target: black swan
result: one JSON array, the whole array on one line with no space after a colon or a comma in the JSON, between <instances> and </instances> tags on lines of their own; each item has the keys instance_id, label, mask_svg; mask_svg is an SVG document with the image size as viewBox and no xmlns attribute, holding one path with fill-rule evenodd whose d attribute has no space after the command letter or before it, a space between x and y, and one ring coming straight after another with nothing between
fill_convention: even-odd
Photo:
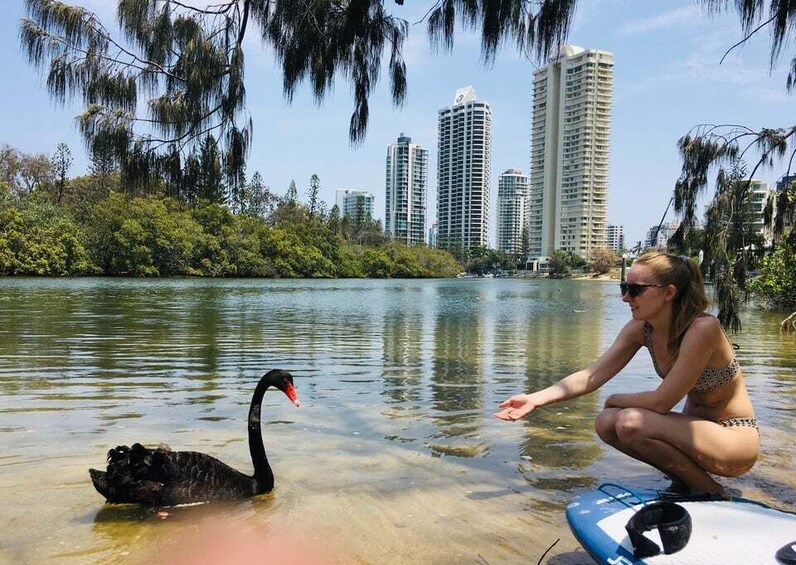
<instances>
[{"instance_id":1,"label":"black swan","mask_svg":"<svg viewBox=\"0 0 796 565\"><path fill-rule=\"evenodd\" d=\"M282 391L296 406L300 405L291 374L283 370L270 370L260 379L253 394L248 416L248 442L254 468L254 476L248 476L204 453L189 451L171 451L166 445L151 449L136 443L131 446L120 446L110 450L107 457L108 464L105 472L89 468L90 476L97 491L112 503L135 503L154 506L169 506L218 500L229 500L250 497L271 491L274 484L274 476L266 456L261 434L261 403L267 389L272 386Z\"/></svg>"}]
</instances>

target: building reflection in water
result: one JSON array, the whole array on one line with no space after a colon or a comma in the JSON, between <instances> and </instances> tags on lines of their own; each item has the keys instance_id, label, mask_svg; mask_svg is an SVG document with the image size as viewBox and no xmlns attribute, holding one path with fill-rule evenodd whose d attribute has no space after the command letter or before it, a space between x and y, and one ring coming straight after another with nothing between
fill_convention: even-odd
<instances>
[{"instance_id":1,"label":"building reflection in water","mask_svg":"<svg viewBox=\"0 0 796 565\"><path fill-rule=\"evenodd\" d=\"M532 391L549 386L568 374L587 366L597 358L606 347L605 339L611 340L614 336L606 336L604 327L606 294L598 292L588 284L568 281L540 288L540 300L549 306L544 314L528 320L525 336L525 390ZM603 449L594 432L593 421L599 410L599 392L541 409L523 422L525 438L520 446L520 455L527 463L520 467L527 481L539 490L559 491L592 484L591 474L582 471L601 456Z\"/></svg>"},{"instance_id":2,"label":"building reflection in water","mask_svg":"<svg viewBox=\"0 0 796 565\"><path fill-rule=\"evenodd\" d=\"M482 429L491 424L488 414L497 399L519 392L536 390L593 361L603 350L603 294L586 284L569 281L529 282L527 286L501 285L500 281L474 281L470 284L446 281L435 286L433 295L400 306L393 304L384 315L382 392L388 418L404 420L389 439L420 442L434 454L463 457L481 457L489 453L494 442L483 439ZM539 411L522 423L525 434L517 456L560 477L560 469L588 467L602 452L594 437L592 421L597 409L597 395L593 395ZM534 471L534 480L541 481L545 478Z\"/></svg>"},{"instance_id":3,"label":"building reflection in water","mask_svg":"<svg viewBox=\"0 0 796 565\"><path fill-rule=\"evenodd\" d=\"M486 381L485 360L487 346L486 337L487 333L485 309L489 302L484 286L449 286L443 285L437 288L439 309L433 335L433 362L430 386L431 406L431 420L435 430L427 445L435 455L453 455L463 457L483 456L488 449L477 434L482 425Z\"/></svg>"},{"instance_id":4,"label":"building reflection in water","mask_svg":"<svg viewBox=\"0 0 796 565\"><path fill-rule=\"evenodd\" d=\"M386 403L393 412L412 411L419 409L423 398L422 389L424 369L424 342L423 337L425 329L423 317L416 312L395 309L384 317L383 344L383 393Z\"/></svg>"}]
</instances>

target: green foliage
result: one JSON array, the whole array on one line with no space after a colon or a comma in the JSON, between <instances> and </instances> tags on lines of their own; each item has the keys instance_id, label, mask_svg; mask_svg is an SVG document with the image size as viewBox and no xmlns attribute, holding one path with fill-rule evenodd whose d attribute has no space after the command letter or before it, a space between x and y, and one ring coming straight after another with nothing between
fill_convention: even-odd
<instances>
[{"instance_id":1,"label":"green foliage","mask_svg":"<svg viewBox=\"0 0 796 565\"><path fill-rule=\"evenodd\" d=\"M762 237L753 231L752 188L743 163L734 159L728 169L720 168L717 175L716 188L713 199L706 209L703 234L704 252L703 268L715 285L717 302L719 309L718 318L724 326L736 331L742 329L738 312L739 297L746 285L746 273L756 268L764 243ZM675 201L676 208L679 200L691 203L707 181L702 167L719 153L717 146L704 140L689 140L682 148L684 159L684 173L677 185ZM674 237L669 242L670 248L677 253L693 253L693 247L687 244L693 241L688 223L693 221L693 208L688 208L683 222Z\"/></svg>"},{"instance_id":2,"label":"green foliage","mask_svg":"<svg viewBox=\"0 0 796 565\"><path fill-rule=\"evenodd\" d=\"M251 179L237 195L239 211L247 215L264 219L273 211L279 198L271 192L268 186L265 185L262 177L259 172L255 172Z\"/></svg>"},{"instance_id":3,"label":"green foliage","mask_svg":"<svg viewBox=\"0 0 796 565\"><path fill-rule=\"evenodd\" d=\"M222 203L226 202L226 188L224 184L221 159L219 154L217 142L212 136L207 136L202 142L200 149L198 174L197 183L197 196L201 199L216 203Z\"/></svg>"},{"instance_id":4,"label":"green foliage","mask_svg":"<svg viewBox=\"0 0 796 565\"><path fill-rule=\"evenodd\" d=\"M694 258L698 258L700 251L704 251L706 249L705 236L705 230L701 227L693 227L684 238L684 243L682 247L682 254Z\"/></svg>"},{"instance_id":5,"label":"green foliage","mask_svg":"<svg viewBox=\"0 0 796 565\"><path fill-rule=\"evenodd\" d=\"M201 274L200 270L193 260L196 243L202 240L202 228L188 213L179 209L173 200L157 198L129 198L114 192L109 198L99 203L94 207L88 234L90 248L97 264L101 266L103 274L131 276L165 276L183 274Z\"/></svg>"},{"instance_id":6,"label":"green foliage","mask_svg":"<svg viewBox=\"0 0 796 565\"><path fill-rule=\"evenodd\" d=\"M587 266L587 262L580 256L571 251L555 250L550 258L549 265L549 269L548 273L551 278L565 278L570 277L573 269L582 269Z\"/></svg>"},{"instance_id":7,"label":"green foliage","mask_svg":"<svg viewBox=\"0 0 796 565\"><path fill-rule=\"evenodd\" d=\"M743 228L746 214L744 181L754 178L759 169L773 167L776 162L792 163L796 151L793 147L796 136L796 126L754 128L731 124L703 124L695 127L678 141L683 169L674 189L675 211L682 219L679 229L669 241L670 251L695 255L694 241L689 239L690 232L697 224L697 201L707 187L712 173L716 171L717 189L706 216L704 236L705 267L716 285L720 322L734 330L740 330L738 311L739 298L745 286L746 272L756 266L757 256L748 252L751 245L761 247ZM752 36L767 27L771 30L770 63L771 69L785 47L789 45L796 26L796 4L789 2L750 0L699 0L701 4L711 10L733 9L738 13L744 37L741 41L731 46L728 52L744 43ZM789 197L780 191L776 217L772 214L773 202L767 205L766 223L773 228L775 238L780 239L788 217L793 217L793 208L788 204ZM786 84L789 90L793 87L796 74L796 58L792 58ZM745 159L754 165L747 176L743 165Z\"/></svg>"},{"instance_id":8,"label":"green foliage","mask_svg":"<svg viewBox=\"0 0 796 565\"><path fill-rule=\"evenodd\" d=\"M488 248L484 246L475 246L468 251L471 258L467 263L465 269L467 273L481 276L490 273L497 273L504 269L509 270L515 268L514 263L505 252L500 251Z\"/></svg>"},{"instance_id":9,"label":"green foliage","mask_svg":"<svg viewBox=\"0 0 796 565\"><path fill-rule=\"evenodd\" d=\"M108 197L111 191L118 191L120 180L118 172L114 173L103 172L69 179L66 184L66 188L60 205L71 213L77 222L83 224L88 222L93 206L102 200Z\"/></svg>"},{"instance_id":10,"label":"green foliage","mask_svg":"<svg viewBox=\"0 0 796 565\"><path fill-rule=\"evenodd\" d=\"M416 255L421 271L414 276L427 277L452 277L461 272L461 265L454 258L451 254L442 250L430 248L423 246L413 246L409 249Z\"/></svg>"},{"instance_id":11,"label":"green foliage","mask_svg":"<svg viewBox=\"0 0 796 565\"><path fill-rule=\"evenodd\" d=\"M194 154L199 142L211 132L222 141L225 164L241 165L240 157L247 147L250 125L239 128L237 123L244 99L242 42L251 2L229 4L228 9L201 10L180 4L119 0L117 13L124 40L113 38L97 16L84 8L50 0L25 0L28 17L21 22L20 39L31 63L46 70L48 91L61 101L76 95L85 101L86 107L79 119L79 126L92 152L113 154L131 180L149 178L154 169L164 173L185 150ZM142 118L137 115L138 107L145 107L148 115ZM151 96L141 105L139 96ZM144 131L135 131L139 123Z\"/></svg>"},{"instance_id":12,"label":"green foliage","mask_svg":"<svg viewBox=\"0 0 796 565\"><path fill-rule=\"evenodd\" d=\"M69 147L64 143L60 143L57 147L56 151L52 158L52 165L54 170L56 194L56 202L60 203L63 197L66 188L68 171L73 161Z\"/></svg>"},{"instance_id":13,"label":"green foliage","mask_svg":"<svg viewBox=\"0 0 796 565\"><path fill-rule=\"evenodd\" d=\"M295 180L291 180L290 184L286 193L284 201L288 204L297 204L298 193L296 184Z\"/></svg>"},{"instance_id":14,"label":"green foliage","mask_svg":"<svg viewBox=\"0 0 796 565\"><path fill-rule=\"evenodd\" d=\"M0 147L0 183L6 187L10 193L21 195L30 194L37 189L51 189L55 173L53 164L48 156L41 154L27 154L5 144Z\"/></svg>"},{"instance_id":15,"label":"green foliage","mask_svg":"<svg viewBox=\"0 0 796 565\"><path fill-rule=\"evenodd\" d=\"M587 262L584 258L577 254L571 251L566 251L566 260L571 267L575 269L583 269L587 267Z\"/></svg>"},{"instance_id":16,"label":"green foliage","mask_svg":"<svg viewBox=\"0 0 796 565\"><path fill-rule=\"evenodd\" d=\"M375 249L365 249L362 255L362 260L364 271L366 276L374 278L389 278L393 268L393 262L391 257L383 251Z\"/></svg>"},{"instance_id":17,"label":"green foliage","mask_svg":"<svg viewBox=\"0 0 796 565\"><path fill-rule=\"evenodd\" d=\"M60 276L93 274L98 271L90 258L84 243L84 235L75 222L63 211L37 195L14 200L5 197L0 202L0 275L13 275Z\"/></svg>"},{"instance_id":18,"label":"green foliage","mask_svg":"<svg viewBox=\"0 0 796 565\"><path fill-rule=\"evenodd\" d=\"M310 218L312 218L318 214L320 210L319 192L320 190L320 180L317 174L313 174L311 177L308 192L308 210Z\"/></svg>"},{"instance_id":19,"label":"green foliage","mask_svg":"<svg viewBox=\"0 0 796 565\"><path fill-rule=\"evenodd\" d=\"M796 308L796 234L792 233L790 237L775 249L774 253L763 258L761 262L760 275L748 282L747 288L753 292L770 307L779 310L791 310Z\"/></svg>"},{"instance_id":20,"label":"green foliage","mask_svg":"<svg viewBox=\"0 0 796 565\"><path fill-rule=\"evenodd\" d=\"M570 258L566 252L556 249L550 257L548 274L550 278L566 278L571 276L571 269Z\"/></svg>"},{"instance_id":21,"label":"green foliage","mask_svg":"<svg viewBox=\"0 0 796 565\"><path fill-rule=\"evenodd\" d=\"M116 276L153 277L158 276L408 278L453 277L462 271L462 267L449 252L420 245L410 246L385 238L379 222L365 217L357 230L349 218L339 219L339 210L334 206L328 215L318 214L311 216L308 208L299 202L284 200L265 219L246 210L236 214L225 205L199 198L191 204L149 188L142 197L113 191L101 199L96 174L69 180L69 189L61 206L45 190L22 196L0 192L0 274L71 275L98 274ZM513 267L507 254L483 247L472 249L474 269L482 268L484 273Z\"/></svg>"},{"instance_id":22,"label":"green foliage","mask_svg":"<svg viewBox=\"0 0 796 565\"><path fill-rule=\"evenodd\" d=\"M530 235L529 230L527 225L523 225L521 233L521 245L520 252L522 263L524 264L528 257L530 252Z\"/></svg>"},{"instance_id":23,"label":"green foliage","mask_svg":"<svg viewBox=\"0 0 796 565\"><path fill-rule=\"evenodd\" d=\"M234 214L227 206L201 199L191 206L173 197L156 194L133 196L116 192L89 204L79 223L71 214L72 206L65 204L58 206L46 191L36 191L32 195L16 196L9 193L0 193L0 275L83 275L96 274L143 277L169 276L250 277L431 277L452 276L459 272L459 265L446 252L381 240L378 245L370 246L348 240L332 229L336 225L317 215L311 218L307 209L299 203L283 202L268 221L245 213ZM82 178L81 183L90 186L92 181Z\"/></svg>"},{"instance_id":24,"label":"green foliage","mask_svg":"<svg viewBox=\"0 0 796 565\"><path fill-rule=\"evenodd\" d=\"M422 246L408 246L391 240L382 247L389 260L390 269L389 278L396 278L455 277L461 270L461 265L447 252Z\"/></svg>"}]
</instances>

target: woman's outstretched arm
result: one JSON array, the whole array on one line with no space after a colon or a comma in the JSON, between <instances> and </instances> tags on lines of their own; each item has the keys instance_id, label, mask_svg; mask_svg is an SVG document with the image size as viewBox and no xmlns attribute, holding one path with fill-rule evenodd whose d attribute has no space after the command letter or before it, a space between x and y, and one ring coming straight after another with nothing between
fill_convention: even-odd
<instances>
[{"instance_id":1,"label":"woman's outstretched arm","mask_svg":"<svg viewBox=\"0 0 796 565\"><path fill-rule=\"evenodd\" d=\"M623 328L609 349L590 365L565 377L556 383L544 389L528 394L515 395L498 404L503 410L495 414L497 418L509 421L520 419L537 408L587 394L599 388L624 368L643 344L643 323L631 319Z\"/></svg>"}]
</instances>

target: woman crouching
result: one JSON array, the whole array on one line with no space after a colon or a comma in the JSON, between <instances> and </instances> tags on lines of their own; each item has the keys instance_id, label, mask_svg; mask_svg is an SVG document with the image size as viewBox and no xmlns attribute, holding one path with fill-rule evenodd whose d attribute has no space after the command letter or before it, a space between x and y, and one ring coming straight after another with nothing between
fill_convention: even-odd
<instances>
[{"instance_id":1,"label":"woman crouching","mask_svg":"<svg viewBox=\"0 0 796 565\"><path fill-rule=\"evenodd\" d=\"M687 257L658 252L644 254L633 263L625 282L620 283L622 300L630 306L632 318L623 328L609 349L588 367L571 374L543 390L514 396L501 403L498 418L511 421L525 417L536 408L584 395L598 389L621 371L642 346L648 349L656 372L663 380L654 391L610 395L595 422L596 432L602 440L630 456L653 466L672 478L674 487L693 493L724 494L723 487L711 476L736 477L751 469L759 454L759 432L754 413L733 348L717 319L705 313L709 305L699 267ZM684 397L686 401L682 414L672 410Z\"/></svg>"}]
</instances>

